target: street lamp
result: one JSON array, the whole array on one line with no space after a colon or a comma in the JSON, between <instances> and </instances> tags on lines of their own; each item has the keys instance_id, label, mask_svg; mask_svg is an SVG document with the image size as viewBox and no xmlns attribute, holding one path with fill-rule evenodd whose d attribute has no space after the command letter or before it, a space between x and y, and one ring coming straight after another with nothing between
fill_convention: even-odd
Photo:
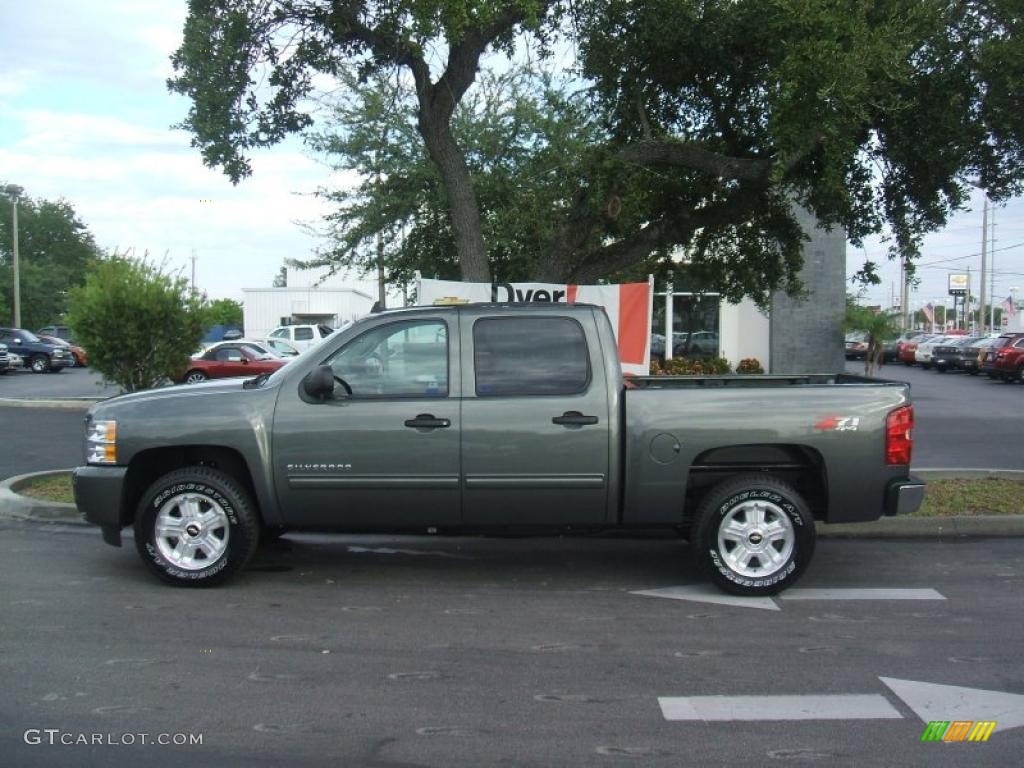
<instances>
[{"instance_id":1,"label":"street lamp","mask_svg":"<svg viewBox=\"0 0 1024 768\"><path fill-rule=\"evenodd\" d=\"M979 319L979 326L983 333L985 324L984 319L986 295L986 287L988 244L988 222L989 200L987 191L982 185L980 181L972 181L971 184L983 192L983 212L982 235L981 265L980 286Z\"/></svg>"},{"instance_id":2,"label":"street lamp","mask_svg":"<svg viewBox=\"0 0 1024 768\"><path fill-rule=\"evenodd\" d=\"M18 199L21 189L14 185L8 185L5 190L12 202L13 256L13 280L14 328L21 328L20 301L20 270L18 224L17 209Z\"/></svg>"}]
</instances>

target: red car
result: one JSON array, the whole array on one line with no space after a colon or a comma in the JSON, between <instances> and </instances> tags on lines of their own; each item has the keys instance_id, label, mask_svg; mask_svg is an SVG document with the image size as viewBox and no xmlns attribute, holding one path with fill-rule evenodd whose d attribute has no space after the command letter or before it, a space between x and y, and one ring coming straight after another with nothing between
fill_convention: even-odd
<instances>
[{"instance_id":1,"label":"red car","mask_svg":"<svg viewBox=\"0 0 1024 768\"><path fill-rule=\"evenodd\" d=\"M916 358L915 354L919 343L931 337L932 335L918 332L909 335L905 334L905 338L901 338L897 343L897 359L907 365L912 367L916 362Z\"/></svg>"},{"instance_id":2,"label":"red car","mask_svg":"<svg viewBox=\"0 0 1024 768\"><path fill-rule=\"evenodd\" d=\"M254 376L263 373L273 373L288 362L272 356L245 344L223 343L216 346L190 361L188 368L181 380L188 384L196 383L215 378L242 377Z\"/></svg>"},{"instance_id":3,"label":"red car","mask_svg":"<svg viewBox=\"0 0 1024 768\"><path fill-rule=\"evenodd\" d=\"M73 343L59 337L43 334L36 334L44 341L65 348L71 356L76 366L86 367L88 364L87 354L83 348Z\"/></svg>"},{"instance_id":4,"label":"red car","mask_svg":"<svg viewBox=\"0 0 1024 768\"><path fill-rule=\"evenodd\" d=\"M1015 381L1024 381L1024 334L1018 333L1014 334L1003 334L1000 338L1007 338L1006 344L994 349L994 358L992 366L992 377L1010 382Z\"/></svg>"}]
</instances>

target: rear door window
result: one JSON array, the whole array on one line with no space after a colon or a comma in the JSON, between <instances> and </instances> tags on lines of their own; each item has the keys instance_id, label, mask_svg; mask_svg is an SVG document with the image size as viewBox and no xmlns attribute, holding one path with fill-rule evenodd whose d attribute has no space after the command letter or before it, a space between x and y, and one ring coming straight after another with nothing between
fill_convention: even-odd
<instances>
[{"instance_id":1,"label":"rear door window","mask_svg":"<svg viewBox=\"0 0 1024 768\"><path fill-rule=\"evenodd\" d=\"M312 340L314 335L312 328L306 327L295 328L295 340L300 341Z\"/></svg>"},{"instance_id":2,"label":"rear door window","mask_svg":"<svg viewBox=\"0 0 1024 768\"><path fill-rule=\"evenodd\" d=\"M476 395L481 396L563 396L583 393L588 388L591 376L587 346L583 330L577 321L569 318L525 317L504 317L479 319L473 326Z\"/></svg>"}]
</instances>

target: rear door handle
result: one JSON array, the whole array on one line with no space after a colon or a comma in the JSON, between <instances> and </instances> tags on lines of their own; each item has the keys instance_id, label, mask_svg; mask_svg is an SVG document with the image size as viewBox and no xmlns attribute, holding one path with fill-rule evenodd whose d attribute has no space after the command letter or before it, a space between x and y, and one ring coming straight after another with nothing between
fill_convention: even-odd
<instances>
[{"instance_id":1,"label":"rear door handle","mask_svg":"<svg viewBox=\"0 0 1024 768\"><path fill-rule=\"evenodd\" d=\"M418 429L428 429L445 428L450 427L451 423L450 419L437 418L430 414L418 414L415 418L407 420L403 423L406 427Z\"/></svg>"},{"instance_id":2,"label":"rear door handle","mask_svg":"<svg viewBox=\"0 0 1024 768\"><path fill-rule=\"evenodd\" d=\"M552 418L552 423L568 427L590 425L598 424L598 417L585 415L577 411L567 411L561 416Z\"/></svg>"}]
</instances>

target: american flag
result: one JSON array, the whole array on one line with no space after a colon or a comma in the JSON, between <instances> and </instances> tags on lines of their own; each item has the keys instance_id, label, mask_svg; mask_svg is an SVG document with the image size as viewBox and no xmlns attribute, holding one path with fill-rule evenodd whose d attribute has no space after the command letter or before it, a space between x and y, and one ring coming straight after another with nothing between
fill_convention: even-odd
<instances>
[{"instance_id":1,"label":"american flag","mask_svg":"<svg viewBox=\"0 0 1024 768\"><path fill-rule=\"evenodd\" d=\"M932 303L929 303L924 306L923 311L930 324L934 324L934 309Z\"/></svg>"},{"instance_id":2,"label":"american flag","mask_svg":"<svg viewBox=\"0 0 1024 768\"><path fill-rule=\"evenodd\" d=\"M1002 309L1006 312L1009 317L1013 317L1016 313L1016 309L1013 298L1013 295L1011 294L1003 301L1001 305Z\"/></svg>"}]
</instances>

